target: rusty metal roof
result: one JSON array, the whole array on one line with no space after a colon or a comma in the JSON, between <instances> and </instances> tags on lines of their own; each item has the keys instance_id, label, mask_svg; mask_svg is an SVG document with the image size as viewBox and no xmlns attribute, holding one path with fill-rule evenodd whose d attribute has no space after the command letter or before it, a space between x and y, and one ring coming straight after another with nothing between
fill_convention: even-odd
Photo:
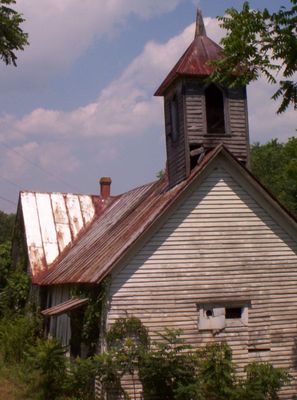
<instances>
[{"instance_id":1,"label":"rusty metal roof","mask_svg":"<svg viewBox=\"0 0 297 400\"><path fill-rule=\"evenodd\" d=\"M208 37L207 37L201 13L198 9L196 24L196 30L194 39L188 48L170 72L155 93L156 96L162 96L170 85L171 85L176 78L182 76L188 76L205 77L210 75L214 69L209 63L209 62L217 60L222 57L222 48Z\"/></svg>"},{"instance_id":2,"label":"rusty metal roof","mask_svg":"<svg viewBox=\"0 0 297 400\"><path fill-rule=\"evenodd\" d=\"M101 214L107 205L99 196L92 196L66 193L46 193L21 191L19 202L24 223L24 228L26 240L30 271L33 279L42 272L50 269L56 259L68 249L87 228L97 216Z\"/></svg>"},{"instance_id":3,"label":"rusty metal roof","mask_svg":"<svg viewBox=\"0 0 297 400\"><path fill-rule=\"evenodd\" d=\"M198 174L215 155L221 147L221 145L207 154L201 163L194 169L189 178L169 190L167 177L153 183L131 191L123 195L109 207L103 215L94 222L86 234L75 244L64 258L55 265L53 269L41 277L38 283L44 285L74 283L97 283L107 274L141 236L175 200L179 194L189 185L194 176Z\"/></svg>"},{"instance_id":4,"label":"rusty metal roof","mask_svg":"<svg viewBox=\"0 0 297 400\"><path fill-rule=\"evenodd\" d=\"M42 315L48 317L53 316L57 316L65 313L78 308L88 303L89 299L85 298L73 298L66 301L55 306L49 308L42 311L41 312Z\"/></svg>"}]
</instances>

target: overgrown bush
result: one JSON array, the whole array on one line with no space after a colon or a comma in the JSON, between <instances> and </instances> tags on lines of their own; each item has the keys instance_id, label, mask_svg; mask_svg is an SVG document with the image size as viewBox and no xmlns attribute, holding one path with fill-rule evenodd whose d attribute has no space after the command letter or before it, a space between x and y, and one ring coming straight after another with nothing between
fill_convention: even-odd
<instances>
[{"instance_id":1,"label":"overgrown bush","mask_svg":"<svg viewBox=\"0 0 297 400\"><path fill-rule=\"evenodd\" d=\"M0 315L4 316L11 315L13 319L15 314L19 314L23 312L28 302L30 286L30 280L29 276L25 273L20 271L14 271L8 276L6 285L4 289L0 293Z\"/></svg>"},{"instance_id":2,"label":"overgrown bush","mask_svg":"<svg viewBox=\"0 0 297 400\"><path fill-rule=\"evenodd\" d=\"M236 375L230 347L225 343L211 343L197 350L186 344L181 336L182 331L165 329L156 342L150 343L147 330L137 318L132 317L117 320L107 335L108 347L107 352L82 360L78 358L72 361L65 356L65 348L56 340L35 339L33 322L28 317L16 316L14 321L1 319L0 328L0 346L7 361L22 361L28 370L31 384L29 393L34 393L34 397L27 395L26 399L43 400L94 400L94 383L96 378L110 398L130 399L128 394L122 386L121 379L128 374L133 379L139 376L143 386L145 399L160 400L278 400L278 390L290 380L286 370L274 367L267 363L254 363L247 366L245 379L239 379Z\"/></svg>"},{"instance_id":3,"label":"overgrown bush","mask_svg":"<svg viewBox=\"0 0 297 400\"><path fill-rule=\"evenodd\" d=\"M67 360L65 356L66 350L57 339L50 339L46 340L42 339L37 339L36 343L27 351L27 366L32 370L37 370L39 373L39 378L31 382L32 388L35 392L40 400L51 400L62 399L65 391L67 375Z\"/></svg>"},{"instance_id":4,"label":"overgrown bush","mask_svg":"<svg viewBox=\"0 0 297 400\"><path fill-rule=\"evenodd\" d=\"M98 366L96 360L92 357L83 360L79 358L70 363L69 369L65 386L65 392L70 399L75 400L83 399L86 400L93 400L94 396L94 385L96 376L98 372Z\"/></svg>"},{"instance_id":5,"label":"overgrown bush","mask_svg":"<svg viewBox=\"0 0 297 400\"><path fill-rule=\"evenodd\" d=\"M174 400L273 400L279 399L278 392L290 379L287 370L280 368L274 368L270 363L252 363L246 367L247 379L240 379L236 376L234 363L232 361L232 350L226 343L211 343L197 350L185 345L184 341L180 337L180 331L167 330L165 335L162 335L163 343L156 343L145 355L143 361L139 366L140 370L140 376L144 385L145 398L157 400L169 399Z\"/></svg>"},{"instance_id":6,"label":"overgrown bush","mask_svg":"<svg viewBox=\"0 0 297 400\"><path fill-rule=\"evenodd\" d=\"M16 315L12 317L3 317L0 321L0 347L2 355L5 361L11 363L15 362L19 362L24 359L26 350L35 342L36 330L37 329L36 320L30 316Z\"/></svg>"},{"instance_id":7,"label":"overgrown bush","mask_svg":"<svg viewBox=\"0 0 297 400\"><path fill-rule=\"evenodd\" d=\"M243 400L248 400L252 398L256 400L276 400L279 398L277 394L280 389L286 384L290 382L290 377L288 373L285 369L279 368L274 368L271 364L267 363L250 363L246 368L247 377L242 386L243 386L242 390L238 399Z\"/></svg>"},{"instance_id":8,"label":"overgrown bush","mask_svg":"<svg viewBox=\"0 0 297 400\"><path fill-rule=\"evenodd\" d=\"M7 240L3 243L0 243L0 290L2 290L6 285L9 272L9 270L11 263L11 242Z\"/></svg>"},{"instance_id":9,"label":"overgrown bush","mask_svg":"<svg viewBox=\"0 0 297 400\"><path fill-rule=\"evenodd\" d=\"M196 358L194 354L189 352L190 346L186 345L180 337L181 331L177 330L172 330L166 329L164 334L159 334L162 341L154 342L152 347L142 354L139 365L139 372L140 378L143 384L145 398L171 400L175 398L175 393L180 385L189 385L195 383L196 367Z\"/></svg>"}]
</instances>

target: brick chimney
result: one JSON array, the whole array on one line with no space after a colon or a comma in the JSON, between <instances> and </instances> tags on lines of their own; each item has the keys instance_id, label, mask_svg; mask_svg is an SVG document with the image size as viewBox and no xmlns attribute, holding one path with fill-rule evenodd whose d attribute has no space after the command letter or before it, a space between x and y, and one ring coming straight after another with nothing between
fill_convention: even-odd
<instances>
[{"instance_id":1,"label":"brick chimney","mask_svg":"<svg viewBox=\"0 0 297 400\"><path fill-rule=\"evenodd\" d=\"M112 182L110 177L101 177L100 182L100 196L105 200L109 198L110 196L110 190L111 182Z\"/></svg>"}]
</instances>

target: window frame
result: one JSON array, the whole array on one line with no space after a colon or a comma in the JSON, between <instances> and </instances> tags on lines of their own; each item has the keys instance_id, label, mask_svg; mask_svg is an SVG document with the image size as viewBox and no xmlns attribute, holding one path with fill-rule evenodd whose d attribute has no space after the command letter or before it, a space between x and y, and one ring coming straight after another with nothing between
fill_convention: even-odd
<instances>
[{"instance_id":1,"label":"window frame","mask_svg":"<svg viewBox=\"0 0 297 400\"><path fill-rule=\"evenodd\" d=\"M229 122L228 117L229 119L228 106L228 99L225 92L224 88L212 82L209 85L205 86L203 91L204 95L205 124L205 128L206 136L219 136L226 137L230 136ZM211 86L213 86L221 93L222 97L222 108L224 132L209 132L208 123L208 114L207 95L206 97L207 91Z\"/></svg>"},{"instance_id":2,"label":"window frame","mask_svg":"<svg viewBox=\"0 0 297 400\"><path fill-rule=\"evenodd\" d=\"M198 316L197 321L198 327L198 331L210 331L223 330L229 327L236 326L243 326L248 327L248 317L250 305L250 301L243 301L241 302L225 302L203 303L197 303ZM241 308L241 318L226 318L226 308ZM207 316L210 310L212 315Z\"/></svg>"}]
</instances>

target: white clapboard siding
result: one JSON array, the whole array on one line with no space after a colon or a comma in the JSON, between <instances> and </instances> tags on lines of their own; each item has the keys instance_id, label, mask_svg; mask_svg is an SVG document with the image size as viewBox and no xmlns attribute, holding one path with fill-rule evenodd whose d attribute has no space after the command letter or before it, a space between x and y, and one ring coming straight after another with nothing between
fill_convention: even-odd
<instances>
[{"instance_id":1,"label":"white clapboard siding","mask_svg":"<svg viewBox=\"0 0 297 400\"><path fill-rule=\"evenodd\" d=\"M295 378L296 353L295 340L297 336L297 266L296 243L286 232L254 199L222 166L211 172L174 213L169 216L162 226L124 266L113 275L108 316L108 327L118 318L133 315L140 318L148 328L153 339L157 337L157 333L166 327L182 329L184 338L194 346L198 347L207 342L226 340L232 347L234 360L241 372L248 362L257 361L270 361L276 366L289 368ZM237 300L248 306L248 326L229 326L214 335L209 331L198 332L198 306L208 302L231 303ZM291 386L283 391L283 399L292 399L293 390Z\"/></svg>"}]
</instances>

